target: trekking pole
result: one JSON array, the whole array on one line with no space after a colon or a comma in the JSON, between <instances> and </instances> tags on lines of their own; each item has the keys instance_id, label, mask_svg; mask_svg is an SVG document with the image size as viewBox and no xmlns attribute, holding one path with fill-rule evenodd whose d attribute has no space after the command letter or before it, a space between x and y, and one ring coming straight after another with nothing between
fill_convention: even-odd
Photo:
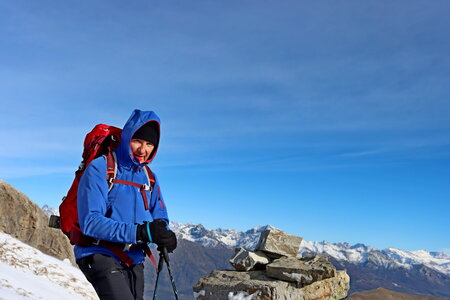
<instances>
[{"instance_id":1,"label":"trekking pole","mask_svg":"<svg viewBox=\"0 0 450 300\"><path fill-rule=\"evenodd\" d=\"M169 255L166 247L163 247L162 252L162 256L163 256L165 261L167 265L167 267L169 274L172 286L176 300L178 300L178 296L177 291L175 284L174 278L172 275L172 274L169 262ZM160 254L161 256L161 253ZM160 259L161 261L161 258Z\"/></svg>"},{"instance_id":2,"label":"trekking pole","mask_svg":"<svg viewBox=\"0 0 450 300\"><path fill-rule=\"evenodd\" d=\"M163 259L163 254L164 253L160 252L160 256L158 264L157 273L157 275L154 289L153 296L153 300L157 299L156 298L156 295L158 284L160 274L163 268L164 258Z\"/></svg>"}]
</instances>

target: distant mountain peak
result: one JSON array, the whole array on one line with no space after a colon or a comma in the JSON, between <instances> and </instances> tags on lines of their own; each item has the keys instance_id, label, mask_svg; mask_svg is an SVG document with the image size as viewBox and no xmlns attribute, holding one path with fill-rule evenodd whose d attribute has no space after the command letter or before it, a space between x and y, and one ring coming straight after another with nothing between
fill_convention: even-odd
<instances>
[{"instance_id":1,"label":"distant mountain peak","mask_svg":"<svg viewBox=\"0 0 450 300\"><path fill-rule=\"evenodd\" d=\"M214 247L219 246L229 248L243 247L247 249L254 249L259 238L261 232L267 229L277 229L274 227L269 225L261 226L257 226L244 232L241 232L234 229L225 229L221 228L214 230L206 229L203 225L199 224L188 223L184 224L176 222L171 222L170 226L173 231L181 238L201 244L206 247Z\"/></svg>"},{"instance_id":2,"label":"distant mountain peak","mask_svg":"<svg viewBox=\"0 0 450 300\"><path fill-rule=\"evenodd\" d=\"M46 204L42 206L41 209L47 216L54 215L58 215L59 217L59 212L58 210L53 208Z\"/></svg>"}]
</instances>

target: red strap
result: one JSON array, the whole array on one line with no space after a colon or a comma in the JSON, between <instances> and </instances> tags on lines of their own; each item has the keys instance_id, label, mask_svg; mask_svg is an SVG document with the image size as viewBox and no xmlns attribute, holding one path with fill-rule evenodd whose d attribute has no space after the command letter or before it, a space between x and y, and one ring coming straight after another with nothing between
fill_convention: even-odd
<instances>
[{"instance_id":1,"label":"red strap","mask_svg":"<svg viewBox=\"0 0 450 300\"><path fill-rule=\"evenodd\" d=\"M112 182L115 183L123 184L128 185L134 186L140 188L142 187L142 184L139 184L134 182L118 179L113 179Z\"/></svg>"},{"instance_id":2,"label":"red strap","mask_svg":"<svg viewBox=\"0 0 450 300\"><path fill-rule=\"evenodd\" d=\"M156 271L157 269L157 265L156 260L152 252L148 246L147 244L144 248L144 250L146 254L149 258L155 267Z\"/></svg>"},{"instance_id":3,"label":"red strap","mask_svg":"<svg viewBox=\"0 0 450 300\"><path fill-rule=\"evenodd\" d=\"M146 210L149 210L149 206L146 191L146 185L144 185L129 181L118 179L113 179L112 182L115 183L128 185L140 188L140 191L144 201L144 205Z\"/></svg>"},{"instance_id":4,"label":"red strap","mask_svg":"<svg viewBox=\"0 0 450 300\"><path fill-rule=\"evenodd\" d=\"M101 240L99 243L99 245L108 249L122 261L127 267L131 267L133 265L133 261L123 250L118 244L106 241Z\"/></svg>"},{"instance_id":5,"label":"red strap","mask_svg":"<svg viewBox=\"0 0 450 300\"><path fill-rule=\"evenodd\" d=\"M156 182L155 177L153 173L148 165L145 165L145 168L149 177L150 185L151 183L152 187L154 186L155 182Z\"/></svg>"},{"instance_id":6,"label":"red strap","mask_svg":"<svg viewBox=\"0 0 450 300\"><path fill-rule=\"evenodd\" d=\"M149 210L149 206L147 197L146 190L142 188L141 187L140 191L144 201L145 210Z\"/></svg>"},{"instance_id":7,"label":"red strap","mask_svg":"<svg viewBox=\"0 0 450 300\"><path fill-rule=\"evenodd\" d=\"M131 267L133 265L133 261L126 253L123 248L124 244L120 243L116 243L102 240L97 240L91 237L86 236L82 233L80 227L72 227L70 237L71 243L80 246L87 247L95 245L99 245L109 250L121 260L127 267ZM145 253L149 258L157 270L157 264L154 256L147 244L136 244L131 246L131 249L139 249L144 250Z\"/></svg>"}]
</instances>

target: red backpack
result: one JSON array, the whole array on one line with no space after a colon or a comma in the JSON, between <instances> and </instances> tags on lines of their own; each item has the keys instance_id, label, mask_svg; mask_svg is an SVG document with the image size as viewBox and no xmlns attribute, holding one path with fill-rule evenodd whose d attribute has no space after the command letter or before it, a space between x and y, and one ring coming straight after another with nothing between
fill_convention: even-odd
<instances>
[{"instance_id":1,"label":"red backpack","mask_svg":"<svg viewBox=\"0 0 450 300\"><path fill-rule=\"evenodd\" d=\"M125 264L129 266L133 263L131 259L124 251L131 249L129 245L99 240L83 235L78 223L77 196L79 181L89 163L94 159L101 156L105 156L107 165L107 173L104 175L111 190L113 183L125 184L134 186L140 189L146 209L148 210L148 201L145 190L152 191L155 183L155 177L147 165L144 170L147 174L149 185L143 185L115 178L117 168L113 150L119 146L122 129L116 127L103 124L98 124L86 135L82 157L83 159L78 169L75 173L75 178L67 194L63 199L59 207L60 216L51 215L49 223L49 227L60 228L73 245L87 246L100 245L110 250ZM144 250L155 265L156 263L150 250L147 245L133 245L132 249L138 247Z\"/></svg>"}]
</instances>

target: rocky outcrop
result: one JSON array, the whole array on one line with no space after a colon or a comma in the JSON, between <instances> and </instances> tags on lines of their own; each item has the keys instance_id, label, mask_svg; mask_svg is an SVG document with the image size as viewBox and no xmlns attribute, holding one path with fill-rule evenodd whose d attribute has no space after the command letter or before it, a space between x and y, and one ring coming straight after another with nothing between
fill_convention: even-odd
<instances>
[{"instance_id":1,"label":"rocky outcrop","mask_svg":"<svg viewBox=\"0 0 450 300\"><path fill-rule=\"evenodd\" d=\"M234 296L253 296L247 299L258 300L309 300L318 299L329 300L342 299L347 296L349 285L349 277L345 271L337 271L336 276L331 278L315 282L302 288L298 288L296 284L284 281L271 279L264 271L252 271L248 272L230 271L218 271L216 270L200 280L194 287L194 295L197 300L227 300ZM235 299L244 299L237 297Z\"/></svg>"},{"instance_id":2,"label":"rocky outcrop","mask_svg":"<svg viewBox=\"0 0 450 300\"><path fill-rule=\"evenodd\" d=\"M244 249L239 249L230 261L237 271L217 270L200 279L193 288L195 299L200 300L221 300L240 299L263 300L312 300L317 299L333 300L346 298L350 287L350 278L345 271L339 271L329 262L327 257L323 255L301 258L296 257L302 238L288 235L278 230L267 230L262 233L255 252Z\"/></svg>"},{"instance_id":3,"label":"rocky outcrop","mask_svg":"<svg viewBox=\"0 0 450 300\"><path fill-rule=\"evenodd\" d=\"M73 263L75 262L73 253L73 249L65 235L59 230L48 227L48 223L49 217L44 214L41 209L26 196L7 183L0 180L0 231L10 235L27 244L41 251L46 254L62 259L68 259Z\"/></svg>"}]
</instances>

